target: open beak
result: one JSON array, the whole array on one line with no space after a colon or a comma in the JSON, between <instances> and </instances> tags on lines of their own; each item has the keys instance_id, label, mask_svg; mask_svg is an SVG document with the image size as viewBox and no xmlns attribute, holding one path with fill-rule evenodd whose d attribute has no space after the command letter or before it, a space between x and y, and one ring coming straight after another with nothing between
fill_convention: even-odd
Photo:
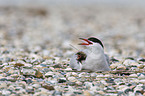
<instances>
[{"instance_id":1,"label":"open beak","mask_svg":"<svg viewBox=\"0 0 145 96\"><path fill-rule=\"evenodd\" d=\"M87 42L85 43L79 43L79 45L87 45L94 44L87 39L82 38L78 38Z\"/></svg>"}]
</instances>

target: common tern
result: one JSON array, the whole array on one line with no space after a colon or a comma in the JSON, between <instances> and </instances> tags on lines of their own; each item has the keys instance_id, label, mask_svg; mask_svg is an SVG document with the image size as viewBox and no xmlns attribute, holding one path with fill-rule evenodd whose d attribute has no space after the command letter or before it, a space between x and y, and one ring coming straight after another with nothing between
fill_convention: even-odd
<instances>
[{"instance_id":1,"label":"common tern","mask_svg":"<svg viewBox=\"0 0 145 96\"><path fill-rule=\"evenodd\" d=\"M71 68L76 70L79 71L85 70L90 71L110 71L109 64L110 66L109 61L109 59L108 54L107 56L104 52L104 47L101 41L98 39L94 37L91 37L87 39L82 38L78 38L80 39L84 41L86 42L84 43L82 43L78 44L86 47L84 50L82 50L79 51L73 55L70 61L70 66Z\"/></svg>"}]
</instances>

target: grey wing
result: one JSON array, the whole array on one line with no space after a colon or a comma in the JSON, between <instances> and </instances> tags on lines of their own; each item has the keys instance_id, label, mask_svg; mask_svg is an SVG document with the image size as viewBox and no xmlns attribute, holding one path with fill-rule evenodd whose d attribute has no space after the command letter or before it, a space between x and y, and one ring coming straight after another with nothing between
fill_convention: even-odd
<instances>
[{"instance_id":1,"label":"grey wing","mask_svg":"<svg viewBox=\"0 0 145 96\"><path fill-rule=\"evenodd\" d=\"M70 67L73 68L76 66L77 60L76 59L77 57L74 53L70 61Z\"/></svg>"},{"instance_id":2,"label":"grey wing","mask_svg":"<svg viewBox=\"0 0 145 96\"><path fill-rule=\"evenodd\" d=\"M71 59L70 62L70 67L73 69L75 69L79 71L82 69L82 65L77 61L77 55L74 54Z\"/></svg>"},{"instance_id":3,"label":"grey wing","mask_svg":"<svg viewBox=\"0 0 145 96\"><path fill-rule=\"evenodd\" d=\"M105 57L108 64L110 67L109 57L106 53L105 56Z\"/></svg>"}]
</instances>

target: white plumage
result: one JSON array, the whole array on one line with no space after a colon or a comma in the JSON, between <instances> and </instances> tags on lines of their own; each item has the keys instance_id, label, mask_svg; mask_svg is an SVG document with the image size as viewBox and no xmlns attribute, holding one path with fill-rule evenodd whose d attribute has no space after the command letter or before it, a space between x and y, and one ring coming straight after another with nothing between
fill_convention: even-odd
<instances>
[{"instance_id":1,"label":"white plumage","mask_svg":"<svg viewBox=\"0 0 145 96\"><path fill-rule=\"evenodd\" d=\"M104 53L103 45L101 45L98 43L89 41L89 39L84 39L80 38L83 40L88 41L86 42L91 43L89 44L83 43L79 45L83 45L86 46L86 49L80 51L86 54L86 56L85 60L82 60L81 62L77 59L78 57L78 55L76 54L73 55L70 62L70 66L72 69L76 69L78 71L84 70L93 71L110 71L109 64L109 59L107 55L105 54Z\"/></svg>"}]
</instances>

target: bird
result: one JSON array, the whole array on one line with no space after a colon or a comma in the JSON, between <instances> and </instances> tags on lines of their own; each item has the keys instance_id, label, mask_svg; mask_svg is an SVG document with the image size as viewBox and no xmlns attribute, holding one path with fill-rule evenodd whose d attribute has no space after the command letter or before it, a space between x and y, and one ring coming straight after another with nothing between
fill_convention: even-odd
<instances>
[{"instance_id":1,"label":"bird","mask_svg":"<svg viewBox=\"0 0 145 96\"><path fill-rule=\"evenodd\" d=\"M104 46L102 42L97 38L93 37L89 37L88 39L82 38L78 38L86 42L82 43L79 43L79 45L87 47L84 49L80 50L76 53L72 55L72 57L70 61L70 67L75 70L80 71L86 70L89 71L111 71L111 69L109 67L110 63L109 65L109 57L108 55L104 53Z\"/></svg>"}]
</instances>

